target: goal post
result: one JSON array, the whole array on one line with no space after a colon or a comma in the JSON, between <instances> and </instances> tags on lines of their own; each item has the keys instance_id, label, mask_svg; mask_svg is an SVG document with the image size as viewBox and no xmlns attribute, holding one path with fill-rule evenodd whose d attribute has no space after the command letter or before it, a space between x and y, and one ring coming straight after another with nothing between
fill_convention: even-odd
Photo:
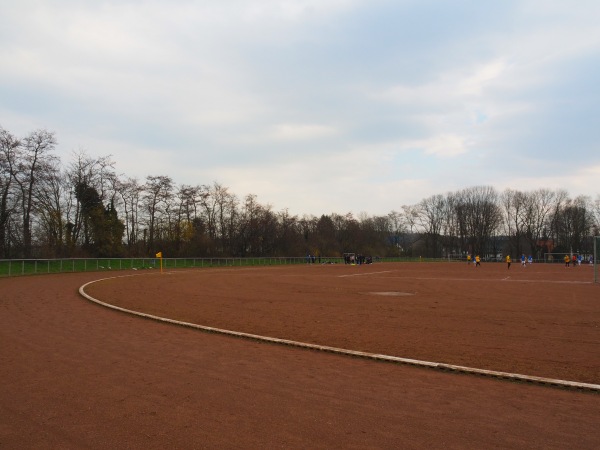
<instances>
[{"instance_id":1,"label":"goal post","mask_svg":"<svg viewBox=\"0 0 600 450\"><path fill-rule=\"evenodd\" d=\"M559 263L564 262L563 257L564 259L565 254L563 253L544 253L544 262L547 263Z\"/></svg>"},{"instance_id":2,"label":"goal post","mask_svg":"<svg viewBox=\"0 0 600 450\"><path fill-rule=\"evenodd\" d=\"M599 272L599 265L598 258L600 255L600 236L596 236L595 238L594 236L593 255L594 284L595 283L600 283Z\"/></svg>"},{"instance_id":3,"label":"goal post","mask_svg":"<svg viewBox=\"0 0 600 450\"><path fill-rule=\"evenodd\" d=\"M568 252L565 253L544 253L544 260L543 258L544 263L560 263L564 264L565 260L564 259L565 255L568 255L570 259L574 253Z\"/></svg>"},{"instance_id":4,"label":"goal post","mask_svg":"<svg viewBox=\"0 0 600 450\"><path fill-rule=\"evenodd\" d=\"M593 266L593 271L594 283L600 283L600 263L598 260L600 257L600 236L593 237L592 253L585 252L581 255L578 253L571 252L561 253L544 253L544 263L564 263L565 259L565 255L569 256L570 258L583 256L583 265L588 263Z\"/></svg>"}]
</instances>

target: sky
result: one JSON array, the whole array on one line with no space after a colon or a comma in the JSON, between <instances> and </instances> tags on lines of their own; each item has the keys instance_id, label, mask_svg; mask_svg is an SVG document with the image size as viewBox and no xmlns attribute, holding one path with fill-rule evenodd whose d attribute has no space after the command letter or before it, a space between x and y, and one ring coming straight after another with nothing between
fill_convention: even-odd
<instances>
[{"instance_id":1,"label":"sky","mask_svg":"<svg viewBox=\"0 0 600 450\"><path fill-rule=\"evenodd\" d=\"M444 0L174 0L170 1L0 0L0 126L19 138L41 128L55 133L58 144L54 153L67 165L79 151L96 158L111 155L118 173L143 181L148 176L167 175L178 185L223 185L240 198L253 194L259 203L297 215L346 214L384 215L433 195L481 185L530 191L538 188L565 189L572 195L600 195L600 3L596 0L561 1L553 0Z\"/></svg>"}]
</instances>

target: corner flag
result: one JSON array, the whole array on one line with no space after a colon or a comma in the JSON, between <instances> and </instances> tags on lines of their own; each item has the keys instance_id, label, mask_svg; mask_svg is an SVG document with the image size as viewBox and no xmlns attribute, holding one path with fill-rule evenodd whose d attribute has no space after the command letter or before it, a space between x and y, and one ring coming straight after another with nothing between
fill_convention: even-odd
<instances>
[{"instance_id":1,"label":"corner flag","mask_svg":"<svg viewBox=\"0 0 600 450\"><path fill-rule=\"evenodd\" d=\"M163 256L161 251L157 253L156 252L156 257L159 258L160 262L160 270L162 274L163 268L162 260Z\"/></svg>"}]
</instances>

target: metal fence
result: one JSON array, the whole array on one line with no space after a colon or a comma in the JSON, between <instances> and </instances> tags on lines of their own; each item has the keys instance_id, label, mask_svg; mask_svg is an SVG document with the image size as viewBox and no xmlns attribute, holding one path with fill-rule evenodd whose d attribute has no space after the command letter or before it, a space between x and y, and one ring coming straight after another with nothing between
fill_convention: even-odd
<instances>
[{"instance_id":1,"label":"metal fence","mask_svg":"<svg viewBox=\"0 0 600 450\"><path fill-rule=\"evenodd\" d=\"M160 269L161 262L160 258L75 258L73 259L33 259L11 260L0 260L0 276L13 276L54 273L99 271L124 270L145 270ZM304 263L306 258L162 258L162 268L167 269L213 267L269 265L296 264Z\"/></svg>"},{"instance_id":2,"label":"metal fence","mask_svg":"<svg viewBox=\"0 0 600 450\"><path fill-rule=\"evenodd\" d=\"M129 270L160 270L161 258L70 258L68 259L22 259L0 260L0 277L75 272L87 272ZM302 257L256 257L190 258L162 258L162 270L191 268L230 267L253 266L268 266L310 264L344 264L344 259L340 257ZM406 258L374 258L372 262L394 262L439 261L444 259Z\"/></svg>"}]
</instances>

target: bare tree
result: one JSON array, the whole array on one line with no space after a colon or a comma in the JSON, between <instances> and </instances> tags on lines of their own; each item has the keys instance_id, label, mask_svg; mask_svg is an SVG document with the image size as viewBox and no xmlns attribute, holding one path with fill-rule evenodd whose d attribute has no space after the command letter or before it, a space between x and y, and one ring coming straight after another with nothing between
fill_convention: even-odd
<instances>
[{"instance_id":1,"label":"bare tree","mask_svg":"<svg viewBox=\"0 0 600 450\"><path fill-rule=\"evenodd\" d=\"M201 186L198 195L199 206L202 212L201 216L207 231L210 242L208 251L212 253L219 254L235 253L234 244L235 237L238 230L238 200L236 196L229 192L229 189L216 181L211 185L205 185Z\"/></svg>"},{"instance_id":2,"label":"bare tree","mask_svg":"<svg viewBox=\"0 0 600 450\"><path fill-rule=\"evenodd\" d=\"M217 204L219 208L218 218L219 230L220 248L222 252L226 251L233 252L238 219L240 215L239 208L239 198L234 194L229 192L227 188L219 190L219 194L217 197Z\"/></svg>"},{"instance_id":3,"label":"bare tree","mask_svg":"<svg viewBox=\"0 0 600 450\"><path fill-rule=\"evenodd\" d=\"M262 207L258 202L256 195L250 194L245 197L244 204L240 215L238 219L238 250L241 256L257 256L260 254L261 242L261 232L259 226Z\"/></svg>"},{"instance_id":4,"label":"bare tree","mask_svg":"<svg viewBox=\"0 0 600 450\"><path fill-rule=\"evenodd\" d=\"M442 212L441 241L443 245L442 251L444 257L456 256L458 254L462 253L462 250L466 247L459 237L460 235L459 219L458 210L460 205L459 194L455 193L448 193L446 196Z\"/></svg>"},{"instance_id":5,"label":"bare tree","mask_svg":"<svg viewBox=\"0 0 600 450\"><path fill-rule=\"evenodd\" d=\"M331 215L338 230L339 248L341 249L342 253L362 251L362 246L363 244L361 228L360 224L357 219L353 216L352 212L349 212L344 215Z\"/></svg>"},{"instance_id":6,"label":"bare tree","mask_svg":"<svg viewBox=\"0 0 600 450\"><path fill-rule=\"evenodd\" d=\"M438 194L427 198L423 200L419 203L418 216L419 223L424 231L425 237L425 246L426 256L431 256L436 257L440 255L441 232L444 219L446 200L443 195Z\"/></svg>"},{"instance_id":7,"label":"bare tree","mask_svg":"<svg viewBox=\"0 0 600 450\"><path fill-rule=\"evenodd\" d=\"M548 222L552 212L555 208L556 199L559 198L559 192L546 189L539 189L529 193L524 193L525 212L522 216L523 220L524 237L528 240L531 251L534 253L536 258L540 258L543 252L548 252L548 239L549 229Z\"/></svg>"},{"instance_id":8,"label":"bare tree","mask_svg":"<svg viewBox=\"0 0 600 450\"><path fill-rule=\"evenodd\" d=\"M402 205L401 210L402 208L401 219L403 224L404 232L400 241L401 252L407 255L412 255L414 246L421 238L419 231L419 224L420 204L414 205Z\"/></svg>"},{"instance_id":9,"label":"bare tree","mask_svg":"<svg viewBox=\"0 0 600 450\"><path fill-rule=\"evenodd\" d=\"M312 250L315 254L324 255L335 255L340 253L339 245L337 237L337 231L334 223L330 216L326 215L322 215L318 220L315 231L316 235L316 249Z\"/></svg>"},{"instance_id":10,"label":"bare tree","mask_svg":"<svg viewBox=\"0 0 600 450\"><path fill-rule=\"evenodd\" d=\"M600 194L598 194L595 199L592 206L593 228L593 235L595 236L599 236L600 234Z\"/></svg>"},{"instance_id":11,"label":"bare tree","mask_svg":"<svg viewBox=\"0 0 600 450\"><path fill-rule=\"evenodd\" d=\"M464 220L466 225L466 231L472 252L482 254L488 253L492 250L487 246L491 240L491 236L498 227L501 221L501 215L498 203L498 195L494 188L489 186L478 186L476 187L468 188L461 191L461 200L464 207L462 211Z\"/></svg>"},{"instance_id":12,"label":"bare tree","mask_svg":"<svg viewBox=\"0 0 600 450\"><path fill-rule=\"evenodd\" d=\"M500 197L490 186L474 186L457 192L433 196L384 216L371 216L361 212L356 219L351 213L324 215L319 218L306 214L300 218L290 215L287 210L275 214L270 205L262 205L252 193L241 201L226 187L220 184L175 187L169 176L148 176L143 186L135 179L116 176L110 156L95 158L80 150L65 170L52 152L56 145L54 133L38 129L20 141L0 126L0 257L22 256L28 257L43 251L47 255L75 255L79 252L107 255L122 254L123 227L129 255L142 255L159 248L175 256L194 254L229 255L278 255L310 253L337 254L347 251L393 255L410 254L420 245L418 255L437 256L466 251L496 253L497 234L502 230L508 237L513 255L529 248L538 255L554 245L560 251L580 251L589 248L591 234L600 234L600 198L578 197L572 201L565 191L537 190L530 193L507 189Z\"/></svg>"},{"instance_id":13,"label":"bare tree","mask_svg":"<svg viewBox=\"0 0 600 450\"><path fill-rule=\"evenodd\" d=\"M219 213L220 200L224 194L223 189L227 190L217 183L215 182L213 186L203 185L199 193L199 201L209 238L215 243L217 239L217 217Z\"/></svg>"},{"instance_id":14,"label":"bare tree","mask_svg":"<svg viewBox=\"0 0 600 450\"><path fill-rule=\"evenodd\" d=\"M160 237L161 228L159 227L173 195L173 182L171 178L167 176L147 176L144 188L143 202L145 210L148 229L147 246L146 250L151 253L155 249L157 237Z\"/></svg>"},{"instance_id":15,"label":"bare tree","mask_svg":"<svg viewBox=\"0 0 600 450\"><path fill-rule=\"evenodd\" d=\"M561 230L563 226L562 217L562 212L566 206L570 203L571 200L566 190L558 190L552 206L552 210L548 219L547 226L549 231L550 241L554 250L560 252L565 251L565 245Z\"/></svg>"},{"instance_id":16,"label":"bare tree","mask_svg":"<svg viewBox=\"0 0 600 450\"><path fill-rule=\"evenodd\" d=\"M305 255L314 253L315 249L318 247L317 236L317 229L318 219L313 215L304 214L298 221L298 230L300 234L302 245L301 253ZM336 223L336 227L341 231L341 227L339 218L340 216L332 216L332 220Z\"/></svg>"},{"instance_id":17,"label":"bare tree","mask_svg":"<svg viewBox=\"0 0 600 450\"><path fill-rule=\"evenodd\" d=\"M578 252L590 251L589 244L586 240L590 235L593 225L593 217L590 211L590 205L591 201L590 197L580 196L573 200L567 199L559 210L553 222L558 243L557 248L561 251L572 253Z\"/></svg>"},{"instance_id":18,"label":"bare tree","mask_svg":"<svg viewBox=\"0 0 600 450\"><path fill-rule=\"evenodd\" d=\"M119 179L116 185L116 189L121 199L121 204L123 209L123 213L125 229L125 236L127 248L130 253L135 253L137 249L137 245L140 240L140 225L139 214L141 207L141 197L143 190L143 186L141 186L136 178Z\"/></svg>"},{"instance_id":19,"label":"bare tree","mask_svg":"<svg viewBox=\"0 0 600 450\"><path fill-rule=\"evenodd\" d=\"M522 247L522 239L524 236L526 227L524 218L527 210L526 203L526 195L519 191L508 189L502 193L500 201L503 214L504 229L509 239L511 250L509 251L513 256L521 253Z\"/></svg>"},{"instance_id":20,"label":"bare tree","mask_svg":"<svg viewBox=\"0 0 600 450\"><path fill-rule=\"evenodd\" d=\"M399 254L403 251L402 246L401 236L406 235L407 229L401 213L393 210L388 214L389 225L391 229L390 232L390 238L395 249L395 253Z\"/></svg>"},{"instance_id":21,"label":"bare tree","mask_svg":"<svg viewBox=\"0 0 600 450\"><path fill-rule=\"evenodd\" d=\"M66 173L70 188L66 209L66 222L67 232L66 239L71 255L75 250L76 246L82 244L89 246L91 237L91 225L82 213L85 207L75 193L89 189L94 189L98 194L100 201L113 205L117 193L116 189L118 184L113 162L110 156L105 156L96 158L88 155L85 150L80 150L73 155L73 160L69 163Z\"/></svg>"},{"instance_id":22,"label":"bare tree","mask_svg":"<svg viewBox=\"0 0 600 450\"><path fill-rule=\"evenodd\" d=\"M287 209L277 213L277 219L279 223L277 241L277 250L280 256L301 255L303 251L303 248L301 234L299 230L298 217L290 214Z\"/></svg>"},{"instance_id":23,"label":"bare tree","mask_svg":"<svg viewBox=\"0 0 600 450\"><path fill-rule=\"evenodd\" d=\"M17 199L16 193L13 187L13 180L17 170L17 150L21 146L21 142L16 138L12 134L0 127L0 257L8 258L10 255L10 228L11 220L15 212Z\"/></svg>"},{"instance_id":24,"label":"bare tree","mask_svg":"<svg viewBox=\"0 0 600 450\"><path fill-rule=\"evenodd\" d=\"M16 170L13 174L13 179L19 191L22 234L22 254L26 259L32 256L32 213L34 209L35 191L41 181L51 169L56 159L51 153L55 149L56 141L54 134L45 130L36 130L23 139L22 145L16 148L17 164Z\"/></svg>"},{"instance_id":25,"label":"bare tree","mask_svg":"<svg viewBox=\"0 0 600 450\"><path fill-rule=\"evenodd\" d=\"M66 176L62 173L59 163L49 167L47 172L40 182L36 190L35 199L35 213L36 213L40 236L40 241L42 245L46 249L48 257L66 256L66 211L68 204L65 200L69 197L65 194L68 190L69 186Z\"/></svg>"},{"instance_id":26,"label":"bare tree","mask_svg":"<svg viewBox=\"0 0 600 450\"><path fill-rule=\"evenodd\" d=\"M200 203L201 191L201 187L197 186L190 186L183 184L177 190L175 197L177 202L176 215L176 222L174 226L174 238L175 249L178 254L186 249L181 246L192 241L195 233L194 226L194 222L198 216L198 207Z\"/></svg>"}]
</instances>

